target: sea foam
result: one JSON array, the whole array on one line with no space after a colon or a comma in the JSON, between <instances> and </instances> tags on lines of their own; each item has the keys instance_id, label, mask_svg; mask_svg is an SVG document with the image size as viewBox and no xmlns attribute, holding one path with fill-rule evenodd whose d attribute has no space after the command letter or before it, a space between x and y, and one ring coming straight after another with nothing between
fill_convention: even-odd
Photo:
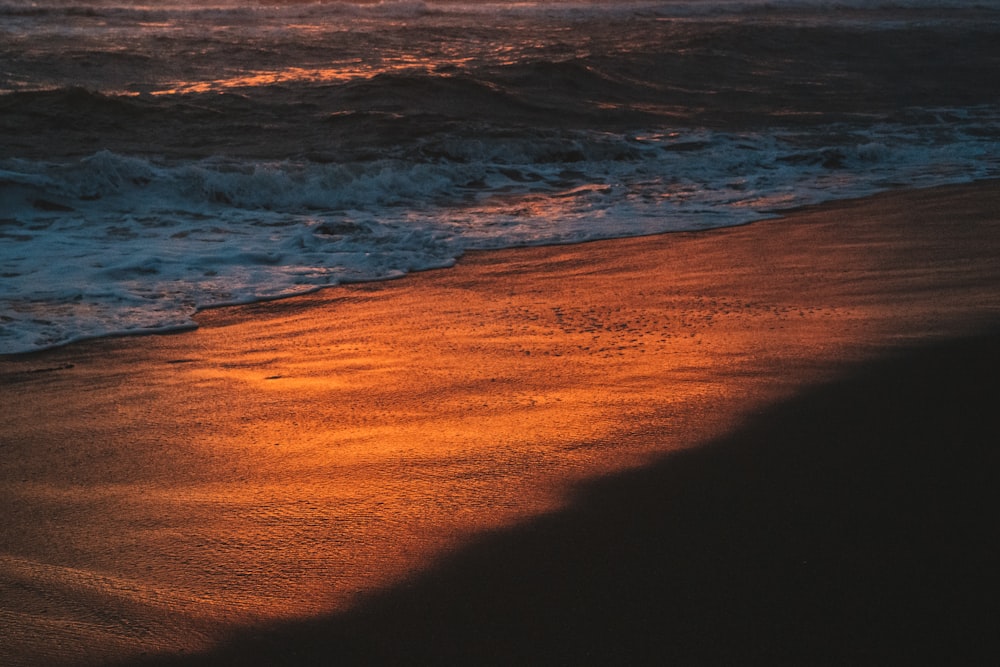
<instances>
[{"instance_id":1,"label":"sea foam","mask_svg":"<svg viewBox=\"0 0 1000 667\"><path fill-rule=\"evenodd\" d=\"M1000 56L1000 11L986 3L951 0L721 0L486 2L453 0L247 3L235 0L146 4L105 0L0 0L0 272L0 352L25 352L97 335L191 327L198 308L282 297L348 281L379 280L453 263L468 249L559 243L740 224L770 216L789 207L903 187L926 186L998 176L1000 106L994 66Z\"/></svg>"},{"instance_id":2,"label":"sea foam","mask_svg":"<svg viewBox=\"0 0 1000 667\"><path fill-rule=\"evenodd\" d=\"M774 215L779 209L841 197L862 195L900 185L929 185L995 176L1000 168L992 144L982 142L974 131L985 119L964 111L970 127L964 128L949 111L949 124L934 128L886 124L861 132L832 126L824 132L727 133L710 131L629 133L567 132L559 138L560 147L533 140L450 137L429 160L423 153L344 163L317 163L306 160L267 161L216 157L197 160L170 160L119 155L105 151L77 160L54 162L10 159L0 162L2 262L0 352L26 352L96 335L189 327L198 308L286 296L345 282L396 278L409 272L451 265L466 249L569 242L739 224Z\"/></svg>"}]
</instances>

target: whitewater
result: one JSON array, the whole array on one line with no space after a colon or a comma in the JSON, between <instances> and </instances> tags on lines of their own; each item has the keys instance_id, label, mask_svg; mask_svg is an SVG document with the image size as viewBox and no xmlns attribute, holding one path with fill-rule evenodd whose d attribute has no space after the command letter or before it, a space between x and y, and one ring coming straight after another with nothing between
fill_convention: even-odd
<instances>
[{"instance_id":1,"label":"whitewater","mask_svg":"<svg viewBox=\"0 0 1000 667\"><path fill-rule=\"evenodd\" d=\"M793 207L898 188L970 181L1000 176L1000 7L973 2L554 2L512 3L415 2L156 5L66 0L47 2L0 1L0 354L31 352L95 336L190 329L198 309L291 296L337 284L394 278L416 271L451 266L466 250L560 243L737 225L773 216Z\"/></svg>"}]
</instances>

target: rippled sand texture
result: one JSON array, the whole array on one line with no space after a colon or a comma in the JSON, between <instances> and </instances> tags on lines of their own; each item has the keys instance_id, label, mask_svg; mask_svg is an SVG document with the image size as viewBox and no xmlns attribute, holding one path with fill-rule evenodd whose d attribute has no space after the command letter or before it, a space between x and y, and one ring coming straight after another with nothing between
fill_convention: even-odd
<instances>
[{"instance_id":1,"label":"rippled sand texture","mask_svg":"<svg viewBox=\"0 0 1000 667\"><path fill-rule=\"evenodd\" d=\"M335 288L289 301L203 312L198 331L174 335L100 340L0 362L0 626L0 662L6 665L102 662L146 653L206 650L236 628L351 609L358 596L398 584L477 535L564 506L575 484L724 434L765 407L899 348L994 327L1000 322L1000 189L994 181L967 186L894 193L801 211L786 218L723 230L469 255L456 267L389 282Z\"/></svg>"}]
</instances>

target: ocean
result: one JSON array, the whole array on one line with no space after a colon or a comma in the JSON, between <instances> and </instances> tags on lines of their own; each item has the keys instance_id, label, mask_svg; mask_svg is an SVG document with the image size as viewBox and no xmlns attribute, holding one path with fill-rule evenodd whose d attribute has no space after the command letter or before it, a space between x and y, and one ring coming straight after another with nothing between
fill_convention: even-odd
<instances>
[{"instance_id":1,"label":"ocean","mask_svg":"<svg viewBox=\"0 0 1000 667\"><path fill-rule=\"evenodd\" d=\"M390 279L414 271L451 266L466 250L560 243L737 225L769 217L793 207L899 188L970 181L1000 176L1000 2L949 0L792 0L562 1L202 2L103 0L0 0L0 354L35 351L94 336L189 329L198 309L284 297L342 283Z\"/></svg>"}]
</instances>

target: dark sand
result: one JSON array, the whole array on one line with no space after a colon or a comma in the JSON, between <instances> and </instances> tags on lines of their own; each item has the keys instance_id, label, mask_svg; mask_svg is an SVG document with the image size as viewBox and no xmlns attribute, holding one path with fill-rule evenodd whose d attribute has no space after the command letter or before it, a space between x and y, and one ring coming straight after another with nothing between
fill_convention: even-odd
<instances>
[{"instance_id":1,"label":"dark sand","mask_svg":"<svg viewBox=\"0 0 1000 667\"><path fill-rule=\"evenodd\" d=\"M0 499L7 514L0 530L0 665L80 664L137 660L184 664L995 664L997 657L997 464L1000 346L1000 184L987 182L836 203L736 229L470 255L456 268L385 283L344 287L285 302L204 312L199 331L179 335L102 340L0 361Z\"/></svg>"}]
</instances>

